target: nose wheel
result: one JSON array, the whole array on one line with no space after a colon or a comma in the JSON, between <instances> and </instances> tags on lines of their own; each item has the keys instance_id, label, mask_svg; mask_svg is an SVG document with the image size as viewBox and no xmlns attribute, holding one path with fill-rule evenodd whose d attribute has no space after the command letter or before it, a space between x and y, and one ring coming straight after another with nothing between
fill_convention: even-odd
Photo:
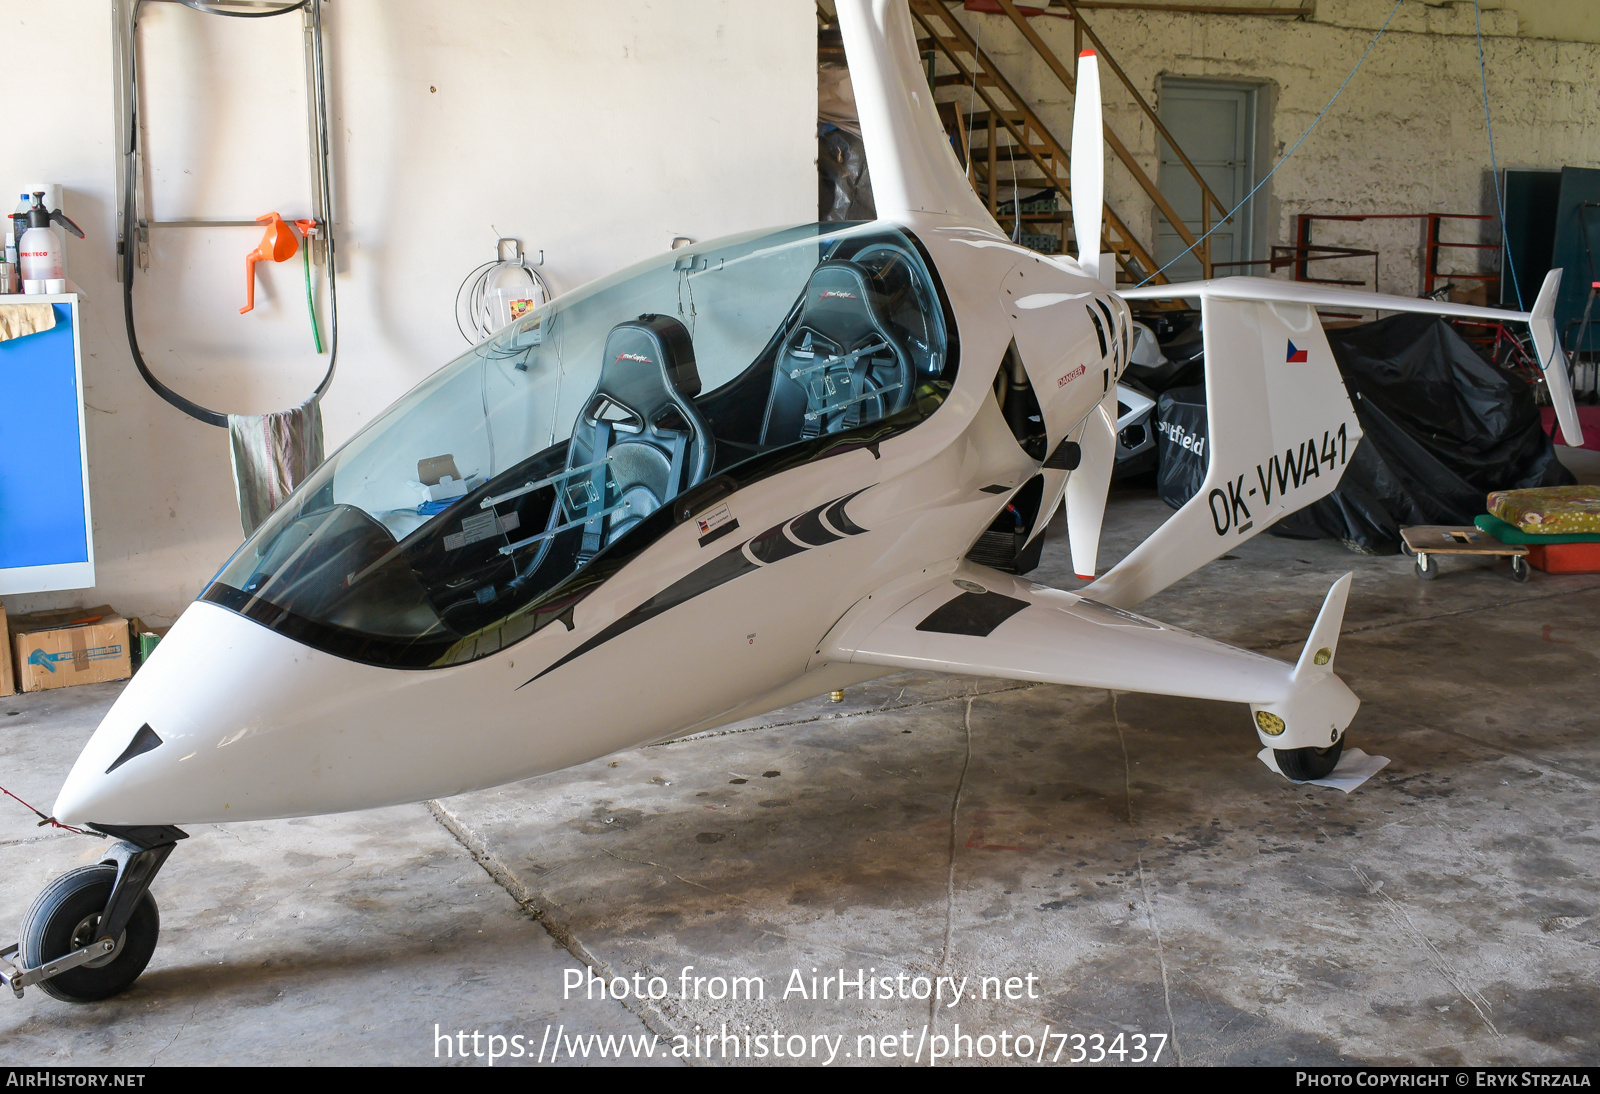
<instances>
[{"instance_id":1,"label":"nose wheel","mask_svg":"<svg viewBox=\"0 0 1600 1094\"><path fill-rule=\"evenodd\" d=\"M116 881L117 868L109 864L79 868L57 878L38 896L25 919L19 949L24 966L42 968L101 942L100 927ZM155 900L146 889L137 902L126 925L108 951L38 982L40 989L52 997L69 1002L93 1002L113 996L128 988L145 968L153 954L159 932L159 914Z\"/></svg>"},{"instance_id":2,"label":"nose wheel","mask_svg":"<svg viewBox=\"0 0 1600 1094\"><path fill-rule=\"evenodd\" d=\"M53 880L36 899L25 917L20 941L0 952L0 980L21 999L25 987L37 985L47 994L62 1001L83 1003L104 1000L127 989L141 975L154 953L160 929L159 911L148 887L184 832L169 826L120 827L96 826L98 831L118 839L100 864L75 869Z\"/></svg>"}]
</instances>

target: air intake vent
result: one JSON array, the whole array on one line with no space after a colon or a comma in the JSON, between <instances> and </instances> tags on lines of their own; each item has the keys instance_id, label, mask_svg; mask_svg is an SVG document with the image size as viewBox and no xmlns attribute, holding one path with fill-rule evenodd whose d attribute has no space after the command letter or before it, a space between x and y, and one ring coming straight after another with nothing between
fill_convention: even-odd
<instances>
[{"instance_id":1,"label":"air intake vent","mask_svg":"<svg viewBox=\"0 0 1600 1094\"><path fill-rule=\"evenodd\" d=\"M153 750L164 742L147 723L140 727L127 747L115 761L105 771L109 774L133 758Z\"/></svg>"}]
</instances>

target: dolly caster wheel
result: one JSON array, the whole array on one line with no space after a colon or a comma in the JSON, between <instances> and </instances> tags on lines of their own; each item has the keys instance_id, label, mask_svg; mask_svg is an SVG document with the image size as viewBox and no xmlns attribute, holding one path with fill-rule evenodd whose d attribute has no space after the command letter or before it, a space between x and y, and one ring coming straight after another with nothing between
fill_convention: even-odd
<instances>
[{"instance_id":1,"label":"dolly caster wheel","mask_svg":"<svg viewBox=\"0 0 1600 1094\"><path fill-rule=\"evenodd\" d=\"M1436 560L1431 560L1426 553L1417 553L1414 557L1414 570L1417 577L1422 580L1432 581L1438 577L1438 564Z\"/></svg>"},{"instance_id":2,"label":"dolly caster wheel","mask_svg":"<svg viewBox=\"0 0 1600 1094\"><path fill-rule=\"evenodd\" d=\"M1525 557L1521 556L1513 556L1511 560L1511 571L1513 579L1519 583L1527 581L1530 575L1530 567Z\"/></svg>"},{"instance_id":3,"label":"dolly caster wheel","mask_svg":"<svg viewBox=\"0 0 1600 1094\"><path fill-rule=\"evenodd\" d=\"M1280 771L1292 781L1303 782L1327 777L1334 770L1342 753L1344 742L1342 738L1327 748L1310 747L1284 750L1274 749L1274 756Z\"/></svg>"},{"instance_id":4,"label":"dolly caster wheel","mask_svg":"<svg viewBox=\"0 0 1600 1094\"><path fill-rule=\"evenodd\" d=\"M37 968L96 941L102 913L106 910L118 872L115 865L104 864L76 869L56 878L36 899L26 915L19 945L24 965ZM52 997L69 1002L93 1002L113 996L128 988L145 969L155 949L159 930L159 911L148 890L142 894L112 953L40 981L38 986Z\"/></svg>"}]
</instances>

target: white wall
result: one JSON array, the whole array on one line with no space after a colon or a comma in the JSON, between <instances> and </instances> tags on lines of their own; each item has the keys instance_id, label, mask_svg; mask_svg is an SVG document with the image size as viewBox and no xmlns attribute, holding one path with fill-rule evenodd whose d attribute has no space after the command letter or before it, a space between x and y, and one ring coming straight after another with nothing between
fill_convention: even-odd
<instances>
[{"instance_id":1,"label":"white wall","mask_svg":"<svg viewBox=\"0 0 1600 1094\"><path fill-rule=\"evenodd\" d=\"M1435 4L1404 0L1388 30L1328 114L1259 195L1268 202L1259 254L1272 242L1291 243L1296 213L1494 213L1472 3ZM1086 18L1146 99L1158 107L1162 77L1190 77L1258 83L1264 90L1269 169L1322 110L1394 6L1392 0L1319 0L1312 20L1094 10ZM1522 37L1515 1L1481 13L1498 167L1600 166L1600 45ZM1006 17L962 15L981 43L1065 143L1071 130L1071 98ZM1381 290L1408 295L1420 292L1420 228L1417 222L1368 222L1362 225L1317 226L1317 242L1381 250ZM1103 73L1107 119L1153 179L1158 171L1157 133L1116 78ZM1148 244L1154 235L1155 209L1116 158L1108 155L1107 199ZM1047 16L1032 22L1060 58L1074 58L1072 22ZM1371 277L1371 258L1322 265L1323 276ZM1500 240L1497 224L1448 228L1451 240ZM1479 268L1474 252L1447 253L1440 266L1464 271ZM1562 0L1600 12L1597 0ZM964 104L965 92L944 95Z\"/></svg>"},{"instance_id":2,"label":"white wall","mask_svg":"<svg viewBox=\"0 0 1600 1094\"><path fill-rule=\"evenodd\" d=\"M546 274L559 292L667 248L674 234L704 239L742 229L816 219L815 20L812 0L456 0L327 0L330 111L339 265L341 339L337 379L323 405L329 452L411 386L465 348L452 316L461 277L492 254L497 231L546 252ZM224 430L194 422L159 400L137 376L126 346L114 257L117 195L112 23L107 0L0 0L8 88L48 89L48 115L9 110L0 141L0 202L37 181L63 184L67 209L89 238L68 243L69 274L83 289L84 366L99 584L93 591L6 598L8 611L107 601L125 613L167 622L180 611L241 541ZM276 210L289 218L309 215L299 19L229 20L162 3L145 3L142 58L150 189L156 217L241 218ZM326 362L312 355L299 262L262 269L255 312L243 317L243 256L260 241L258 229L171 230L155 240L151 269L137 278L140 341L149 365L175 389L214 409L252 414L296 404L313 388Z\"/></svg>"}]
</instances>

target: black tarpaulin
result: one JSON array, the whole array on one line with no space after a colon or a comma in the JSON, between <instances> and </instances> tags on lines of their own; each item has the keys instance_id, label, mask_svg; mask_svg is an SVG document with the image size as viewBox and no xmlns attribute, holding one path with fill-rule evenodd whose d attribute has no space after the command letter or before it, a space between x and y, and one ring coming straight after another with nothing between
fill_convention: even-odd
<instances>
[{"instance_id":1,"label":"black tarpaulin","mask_svg":"<svg viewBox=\"0 0 1600 1094\"><path fill-rule=\"evenodd\" d=\"M1364 434L1334 492L1275 523L1273 533L1296 538L1336 538L1362 553L1386 554L1398 552L1400 526L1423 524L1469 525L1484 509L1485 497L1491 490L1569 484L1576 480L1557 460L1553 445L1542 430L1539 412L1527 383L1491 364L1447 322L1432 316L1402 314L1356 327L1326 332ZM1204 476L1205 461L1192 455L1193 444L1205 445L1204 389L1180 389L1163 394L1158 410L1162 430L1158 487L1164 501L1176 508L1193 495ZM1189 452L1173 446L1169 433L1193 437Z\"/></svg>"},{"instance_id":2,"label":"black tarpaulin","mask_svg":"<svg viewBox=\"0 0 1600 1094\"><path fill-rule=\"evenodd\" d=\"M1334 493L1276 523L1274 533L1305 538L1330 536L1361 552L1388 554L1399 550L1399 527L1420 524L1468 525L1482 511L1490 490L1567 484L1576 481L1558 461L1551 441L1544 433L1530 386L1489 362L1448 323L1431 315L1401 314L1352 328L1329 331L1327 336L1365 434Z\"/></svg>"}]
</instances>

